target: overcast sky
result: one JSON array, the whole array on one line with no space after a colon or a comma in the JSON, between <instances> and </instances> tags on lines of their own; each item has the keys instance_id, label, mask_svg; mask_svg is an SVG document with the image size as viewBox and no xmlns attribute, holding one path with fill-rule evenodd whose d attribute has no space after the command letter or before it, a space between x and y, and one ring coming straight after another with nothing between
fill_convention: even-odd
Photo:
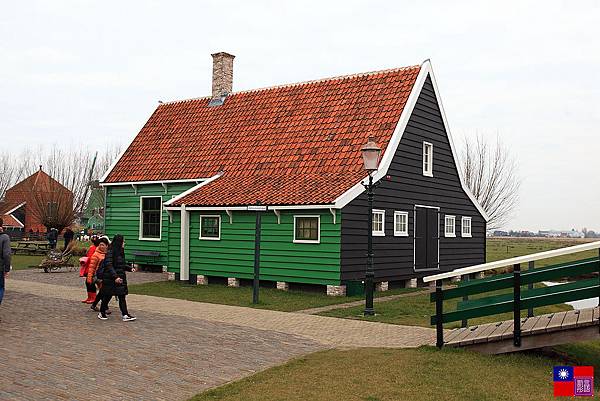
<instances>
[{"instance_id":1,"label":"overcast sky","mask_svg":"<svg viewBox=\"0 0 600 401\"><path fill-rule=\"evenodd\" d=\"M499 135L517 159L523 181L520 205L508 228L531 229L566 229L586 227L600 229L600 42L600 1L481 2L373 1L214 1L51 1L3 2L0 18L0 133L3 147L17 151L40 144L103 147L105 142L128 144L160 101L210 95L212 52L225 51L235 54L234 91L345 74L418 64L431 58L455 142L474 134Z\"/></svg>"}]
</instances>

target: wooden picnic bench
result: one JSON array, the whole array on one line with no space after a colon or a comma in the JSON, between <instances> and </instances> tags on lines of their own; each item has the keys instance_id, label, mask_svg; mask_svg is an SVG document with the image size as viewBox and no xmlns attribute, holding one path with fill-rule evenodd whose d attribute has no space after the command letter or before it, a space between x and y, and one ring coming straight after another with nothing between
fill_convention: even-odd
<instances>
[{"instance_id":1,"label":"wooden picnic bench","mask_svg":"<svg viewBox=\"0 0 600 401\"><path fill-rule=\"evenodd\" d=\"M49 249L49 243L46 241L21 241L15 242L11 249L12 253L16 255L46 255Z\"/></svg>"}]
</instances>

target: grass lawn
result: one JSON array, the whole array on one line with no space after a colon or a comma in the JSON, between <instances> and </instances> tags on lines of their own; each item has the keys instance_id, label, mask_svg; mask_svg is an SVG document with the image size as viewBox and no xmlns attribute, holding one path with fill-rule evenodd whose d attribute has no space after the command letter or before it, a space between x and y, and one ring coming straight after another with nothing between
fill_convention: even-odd
<instances>
[{"instance_id":1,"label":"grass lawn","mask_svg":"<svg viewBox=\"0 0 600 401\"><path fill-rule=\"evenodd\" d=\"M581 244L594 241L596 239L560 239L538 238L489 238L487 241L487 261L490 262L535 253ZM540 267L587 258L598 257L598 250L593 250L544 260L536 261L536 267ZM525 270L528 266L522 266Z\"/></svg>"},{"instance_id":2,"label":"grass lawn","mask_svg":"<svg viewBox=\"0 0 600 401\"><path fill-rule=\"evenodd\" d=\"M430 347L415 349L367 349L333 350L316 353L294 360L284 365L266 370L249 377L197 395L191 401L221 400L226 401L317 400L374 401L409 400L454 401L553 400L552 369L554 365L565 364L593 365L600 366L600 347L596 344L573 345L569 359L532 353L492 356L482 355L462 350L445 349L440 351Z\"/></svg>"},{"instance_id":3,"label":"grass lawn","mask_svg":"<svg viewBox=\"0 0 600 401\"><path fill-rule=\"evenodd\" d=\"M364 299L362 296L340 297L327 296L323 291L318 293L302 291L283 291L272 288L260 288L260 303L256 305L252 304L252 287L246 286L235 288L217 284L203 285L189 285L171 281L129 285L129 293L181 299L192 301L251 307L283 311L294 311L329 305L349 302ZM378 297L415 291L415 289L395 289L390 291L377 293Z\"/></svg>"},{"instance_id":4,"label":"grass lawn","mask_svg":"<svg viewBox=\"0 0 600 401\"><path fill-rule=\"evenodd\" d=\"M326 316L384 322L386 323L432 327L430 324L430 316L435 314L435 304L430 302L429 298L429 294L424 294L378 303L374 305L376 315L365 317L362 313L364 308L360 307L356 307L345 309L338 309L320 313L320 315ZM512 313L501 314L468 320L469 325L472 325L512 319ZM550 313L573 309L569 305L563 304L559 304L534 309L535 315ZM455 310L458 299L444 301L444 310ZM445 327L450 328L460 327L460 321L451 323L445 325ZM526 311L522 311L522 316L526 317ZM488 296L494 294L491 292L484 295Z\"/></svg>"},{"instance_id":5,"label":"grass lawn","mask_svg":"<svg viewBox=\"0 0 600 401\"><path fill-rule=\"evenodd\" d=\"M25 269L31 267L37 267L40 263L44 256L39 256L17 255L12 255L11 262L13 269L18 270Z\"/></svg>"}]
</instances>

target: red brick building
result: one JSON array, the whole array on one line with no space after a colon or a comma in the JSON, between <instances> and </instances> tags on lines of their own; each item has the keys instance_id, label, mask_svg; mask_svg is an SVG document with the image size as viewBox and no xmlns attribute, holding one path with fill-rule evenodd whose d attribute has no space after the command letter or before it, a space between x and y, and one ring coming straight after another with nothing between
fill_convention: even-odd
<instances>
[{"instance_id":1,"label":"red brick building","mask_svg":"<svg viewBox=\"0 0 600 401\"><path fill-rule=\"evenodd\" d=\"M41 167L37 172L7 190L4 197L0 202L0 215L4 221L5 226L15 229L21 229L26 232L46 232L47 228L43 223L44 217L60 206L72 208L73 202L73 193L63 185L43 171Z\"/></svg>"}]
</instances>

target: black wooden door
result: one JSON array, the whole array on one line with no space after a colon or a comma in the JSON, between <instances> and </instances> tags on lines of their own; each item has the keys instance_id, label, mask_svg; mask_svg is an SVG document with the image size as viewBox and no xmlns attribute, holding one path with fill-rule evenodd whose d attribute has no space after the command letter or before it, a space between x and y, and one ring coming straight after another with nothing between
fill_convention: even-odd
<instances>
[{"instance_id":1,"label":"black wooden door","mask_svg":"<svg viewBox=\"0 0 600 401\"><path fill-rule=\"evenodd\" d=\"M439 269L439 210L436 208L421 207L417 206L415 210L414 233L415 231L414 250L414 270L420 270Z\"/></svg>"}]
</instances>

